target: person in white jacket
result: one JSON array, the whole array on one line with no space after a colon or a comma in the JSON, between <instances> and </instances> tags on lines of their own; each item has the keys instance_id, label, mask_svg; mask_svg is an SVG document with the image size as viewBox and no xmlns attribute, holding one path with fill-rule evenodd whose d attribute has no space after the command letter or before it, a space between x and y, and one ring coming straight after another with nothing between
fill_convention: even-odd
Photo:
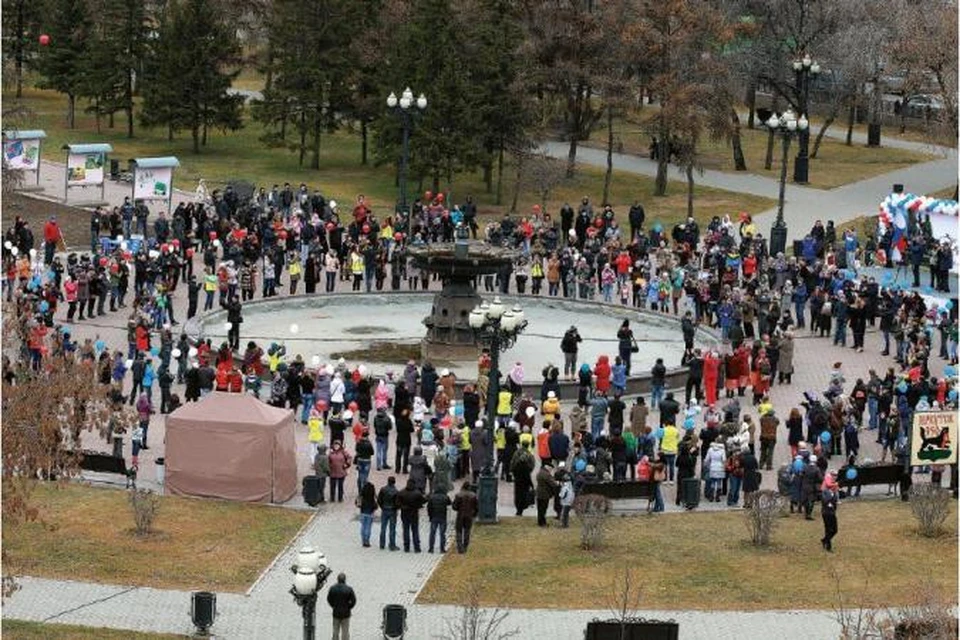
<instances>
[{"instance_id":1,"label":"person in white jacket","mask_svg":"<svg viewBox=\"0 0 960 640\"><path fill-rule=\"evenodd\" d=\"M723 480L726 475L726 456L724 444L714 441L711 444L703 463L704 467L708 470L708 475L709 483L707 487L707 499L716 502L720 502L720 493Z\"/></svg>"},{"instance_id":2,"label":"person in white jacket","mask_svg":"<svg viewBox=\"0 0 960 640\"><path fill-rule=\"evenodd\" d=\"M341 373L337 370L330 384L330 400L333 413L338 413L342 410L344 401L345 387Z\"/></svg>"},{"instance_id":3,"label":"person in white jacket","mask_svg":"<svg viewBox=\"0 0 960 640\"><path fill-rule=\"evenodd\" d=\"M564 475L559 494L559 498L561 507L561 525L564 529L569 527L569 514L575 498L575 494L570 474L569 473Z\"/></svg>"}]
</instances>

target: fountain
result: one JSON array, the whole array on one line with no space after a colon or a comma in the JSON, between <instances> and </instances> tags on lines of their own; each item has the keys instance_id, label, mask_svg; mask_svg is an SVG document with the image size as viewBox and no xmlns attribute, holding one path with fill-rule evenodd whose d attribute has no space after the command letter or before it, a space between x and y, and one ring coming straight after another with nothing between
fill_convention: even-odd
<instances>
[{"instance_id":1,"label":"fountain","mask_svg":"<svg viewBox=\"0 0 960 640\"><path fill-rule=\"evenodd\" d=\"M438 274L443 282L442 289L435 295L430 315L422 320L428 331L421 343L421 354L424 360L442 360L463 361L476 359L478 348L474 332L469 325L469 312L482 301L474 285L477 276L495 273L515 259L517 253L511 250L461 238L454 243L442 243L409 247L408 250L416 267L432 274Z\"/></svg>"}]
</instances>

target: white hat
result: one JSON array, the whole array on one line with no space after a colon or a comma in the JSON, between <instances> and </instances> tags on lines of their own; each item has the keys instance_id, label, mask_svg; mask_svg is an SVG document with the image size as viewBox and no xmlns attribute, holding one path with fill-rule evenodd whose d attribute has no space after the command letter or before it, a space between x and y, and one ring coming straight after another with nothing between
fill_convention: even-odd
<instances>
[{"instance_id":1,"label":"white hat","mask_svg":"<svg viewBox=\"0 0 960 640\"><path fill-rule=\"evenodd\" d=\"M342 416L344 420L351 420L353 417L353 413L352 411L348 409L348 410L344 411Z\"/></svg>"},{"instance_id":2,"label":"white hat","mask_svg":"<svg viewBox=\"0 0 960 640\"><path fill-rule=\"evenodd\" d=\"M817 462L817 456L815 455L811 455L810 458L810 462L813 463Z\"/></svg>"},{"instance_id":3,"label":"white hat","mask_svg":"<svg viewBox=\"0 0 960 640\"><path fill-rule=\"evenodd\" d=\"M483 420L479 420L479 419L475 421L474 426L475 427L479 428L484 426L484 424Z\"/></svg>"},{"instance_id":4,"label":"white hat","mask_svg":"<svg viewBox=\"0 0 960 640\"><path fill-rule=\"evenodd\" d=\"M442 377L450 375L450 370L446 368L442 369L441 368L440 375Z\"/></svg>"},{"instance_id":5,"label":"white hat","mask_svg":"<svg viewBox=\"0 0 960 640\"><path fill-rule=\"evenodd\" d=\"M548 398L556 398L556 393L553 391L549 391L547 395Z\"/></svg>"}]
</instances>

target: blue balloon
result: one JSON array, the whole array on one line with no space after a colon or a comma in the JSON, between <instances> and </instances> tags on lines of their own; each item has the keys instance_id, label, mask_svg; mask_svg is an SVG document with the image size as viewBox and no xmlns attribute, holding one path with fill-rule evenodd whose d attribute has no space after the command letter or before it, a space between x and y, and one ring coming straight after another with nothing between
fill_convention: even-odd
<instances>
[{"instance_id":1,"label":"blue balloon","mask_svg":"<svg viewBox=\"0 0 960 640\"><path fill-rule=\"evenodd\" d=\"M656 436L657 440L662 440L664 436L664 430L662 427L658 428L656 432Z\"/></svg>"},{"instance_id":2,"label":"blue balloon","mask_svg":"<svg viewBox=\"0 0 960 640\"><path fill-rule=\"evenodd\" d=\"M820 440L823 444L827 444L830 443L832 437L830 432L825 430L820 435Z\"/></svg>"},{"instance_id":3,"label":"blue balloon","mask_svg":"<svg viewBox=\"0 0 960 640\"><path fill-rule=\"evenodd\" d=\"M951 389L948 393L947 397L949 401L954 402L957 400L958 396L958 391L955 389Z\"/></svg>"},{"instance_id":4,"label":"blue balloon","mask_svg":"<svg viewBox=\"0 0 960 640\"><path fill-rule=\"evenodd\" d=\"M151 347L150 352L153 357L157 357L159 355L160 351L158 347Z\"/></svg>"},{"instance_id":5,"label":"blue balloon","mask_svg":"<svg viewBox=\"0 0 960 640\"><path fill-rule=\"evenodd\" d=\"M898 392L902 393L906 393L908 389L908 386L905 381L901 381L897 386L896 388Z\"/></svg>"},{"instance_id":6,"label":"blue balloon","mask_svg":"<svg viewBox=\"0 0 960 640\"><path fill-rule=\"evenodd\" d=\"M953 377L957 375L957 370L955 366L951 365L947 365L944 369L944 376L949 377Z\"/></svg>"},{"instance_id":7,"label":"blue balloon","mask_svg":"<svg viewBox=\"0 0 960 640\"><path fill-rule=\"evenodd\" d=\"M39 306L40 310L42 313L46 313L49 309L49 304L46 300L42 300L44 301L41 301Z\"/></svg>"},{"instance_id":8,"label":"blue balloon","mask_svg":"<svg viewBox=\"0 0 960 640\"><path fill-rule=\"evenodd\" d=\"M952 300L948 300L944 305L945 307L948 311L953 309L954 305L953 301Z\"/></svg>"},{"instance_id":9,"label":"blue balloon","mask_svg":"<svg viewBox=\"0 0 960 640\"><path fill-rule=\"evenodd\" d=\"M577 458L577 459L574 465L575 472L582 472L586 469L587 463L583 458Z\"/></svg>"},{"instance_id":10,"label":"blue balloon","mask_svg":"<svg viewBox=\"0 0 960 640\"><path fill-rule=\"evenodd\" d=\"M848 480L855 480L858 474L856 467L849 467L846 471L845 475Z\"/></svg>"},{"instance_id":11,"label":"blue balloon","mask_svg":"<svg viewBox=\"0 0 960 640\"><path fill-rule=\"evenodd\" d=\"M687 418L684 422L684 428L687 429L693 429L695 425L695 422L693 418Z\"/></svg>"},{"instance_id":12,"label":"blue balloon","mask_svg":"<svg viewBox=\"0 0 960 640\"><path fill-rule=\"evenodd\" d=\"M464 414L464 407L462 403L457 403L455 406L454 414L458 417L462 417Z\"/></svg>"},{"instance_id":13,"label":"blue balloon","mask_svg":"<svg viewBox=\"0 0 960 640\"><path fill-rule=\"evenodd\" d=\"M796 459L793 463L793 471L798 473L803 472L804 464L802 459Z\"/></svg>"}]
</instances>

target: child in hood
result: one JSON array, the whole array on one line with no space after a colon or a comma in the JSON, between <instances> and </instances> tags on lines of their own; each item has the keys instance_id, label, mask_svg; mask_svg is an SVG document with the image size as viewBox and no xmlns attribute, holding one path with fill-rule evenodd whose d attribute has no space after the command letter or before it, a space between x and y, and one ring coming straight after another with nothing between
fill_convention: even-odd
<instances>
[{"instance_id":1,"label":"child in hood","mask_svg":"<svg viewBox=\"0 0 960 640\"><path fill-rule=\"evenodd\" d=\"M423 422L427 409L423 398L419 396L414 396L413 413L413 419L416 424L419 425Z\"/></svg>"}]
</instances>

